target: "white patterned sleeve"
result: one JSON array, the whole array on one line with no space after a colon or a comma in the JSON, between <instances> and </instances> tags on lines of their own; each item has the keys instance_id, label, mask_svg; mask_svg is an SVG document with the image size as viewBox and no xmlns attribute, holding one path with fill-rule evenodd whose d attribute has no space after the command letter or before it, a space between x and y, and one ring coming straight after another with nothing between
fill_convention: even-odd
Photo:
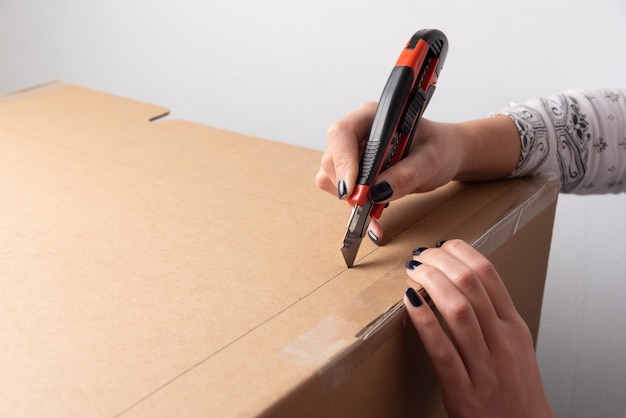
<instances>
[{"instance_id":1,"label":"white patterned sleeve","mask_svg":"<svg viewBox=\"0 0 626 418\"><path fill-rule=\"evenodd\" d=\"M516 177L552 173L560 177L562 193L591 194L617 193L626 191L626 89L616 88L603 88L605 89L572 90L556 95L537 99L524 103L515 103L504 109L495 113L507 115L515 122L520 134L522 153L517 167L509 177Z\"/></svg>"}]
</instances>

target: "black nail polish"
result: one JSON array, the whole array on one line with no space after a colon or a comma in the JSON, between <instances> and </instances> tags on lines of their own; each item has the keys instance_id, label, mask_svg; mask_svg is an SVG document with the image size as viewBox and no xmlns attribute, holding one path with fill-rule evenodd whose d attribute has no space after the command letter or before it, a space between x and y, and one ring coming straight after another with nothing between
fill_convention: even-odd
<instances>
[{"instance_id":1,"label":"black nail polish","mask_svg":"<svg viewBox=\"0 0 626 418\"><path fill-rule=\"evenodd\" d=\"M413 270L422 264L421 262L414 260L410 260L405 263L405 267L410 270Z\"/></svg>"},{"instance_id":2,"label":"black nail polish","mask_svg":"<svg viewBox=\"0 0 626 418\"><path fill-rule=\"evenodd\" d=\"M338 183L338 197L340 200L344 198L346 196L347 192L347 188L346 184L344 180L340 180Z\"/></svg>"},{"instance_id":3,"label":"black nail polish","mask_svg":"<svg viewBox=\"0 0 626 418\"><path fill-rule=\"evenodd\" d=\"M377 245L379 244L379 238L370 230L368 230L368 236L373 243Z\"/></svg>"},{"instance_id":4,"label":"black nail polish","mask_svg":"<svg viewBox=\"0 0 626 418\"><path fill-rule=\"evenodd\" d=\"M370 198L373 202L378 203L383 201L389 198L393 195L393 191L390 185L386 180L382 182L377 184L373 186L370 190Z\"/></svg>"},{"instance_id":5,"label":"black nail polish","mask_svg":"<svg viewBox=\"0 0 626 418\"><path fill-rule=\"evenodd\" d=\"M418 256L424 251L428 248L425 247L418 247L420 248L415 248L412 252L413 256Z\"/></svg>"},{"instance_id":6,"label":"black nail polish","mask_svg":"<svg viewBox=\"0 0 626 418\"><path fill-rule=\"evenodd\" d=\"M437 248L439 248L443 246L445 244L446 240L441 240L443 241L439 241L436 245Z\"/></svg>"},{"instance_id":7,"label":"black nail polish","mask_svg":"<svg viewBox=\"0 0 626 418\"><path fill-rule=\"evenodd\" d=\"M409 287L406 291L406 295L409 300L414 307L418 307L422 305L422 302L417 292L414 288Z\"/></svg>"}]
</instances>

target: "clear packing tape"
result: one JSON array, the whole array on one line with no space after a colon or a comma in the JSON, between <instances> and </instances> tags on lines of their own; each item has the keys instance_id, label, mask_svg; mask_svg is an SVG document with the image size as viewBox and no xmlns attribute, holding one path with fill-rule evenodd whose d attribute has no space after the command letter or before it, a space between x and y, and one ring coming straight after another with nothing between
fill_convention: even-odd
<instances>
[{"instance_id":1,"label":"clear packing tape","mask_svg":"<svg viewBox=\"0 0 626 418\"><path fill-rule=\"evenodd\" d=\"M445 192L433 202L427 203L427 213L422 213L419 219L396 236L393 240L406 240L416 246L430 246L442 239L457 238L463 239L488 257L548 208L554 212L560 183L555 177L542 176L476 184L457 184L449 194ZM276 353L278 359L298 366L315 368L326 394L339 388L358 366L375 352L398 328L407 325L402 296L408 284L403 261L378 279L370 286L347 301L344 306L301 334L298 338ZM341 280L341 274L334 280ZM419 205L418 197L415 204Z\"/></svg>"}]
</instances>

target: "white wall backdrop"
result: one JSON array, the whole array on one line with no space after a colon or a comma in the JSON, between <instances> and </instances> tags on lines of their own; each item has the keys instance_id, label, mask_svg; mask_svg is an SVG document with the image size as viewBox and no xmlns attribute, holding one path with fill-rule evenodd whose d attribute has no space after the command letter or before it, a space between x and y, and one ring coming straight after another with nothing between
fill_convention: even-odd
<instances>
[{"instance_id":1,"label":"white wall backdrop","mask_svg":"<svg viewBox=\"0 0 626 418\"><path fill-rule=\"evenodd\" d=\"M201 0L113 0L96 2L73 0L0 0L0 95L52 80L66 81L170 107L174 116L249 134L324 150L327 125L366 100L376 100L399 52L414 31L428 27L441 28L449 37L450 49L440 84L426 116L436 120L457 121L484 116L508 103L577 87L626 85L626 3L621 0L528 0L522 1L482 0L475 1L455 0L320 0L305 2L289 0L235 0L221 2ZM592 197L561 196L558 209L537 354L550 398L558 417L626 417L626 261L622 251L626 244L626 195Z\"/></svg>"}]
</instances>

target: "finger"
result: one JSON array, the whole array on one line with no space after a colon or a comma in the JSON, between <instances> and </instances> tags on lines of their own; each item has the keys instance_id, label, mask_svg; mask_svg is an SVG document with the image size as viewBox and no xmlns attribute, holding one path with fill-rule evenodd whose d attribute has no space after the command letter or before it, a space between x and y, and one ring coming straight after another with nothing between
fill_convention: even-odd
<instances>
[{"instance_id":1,"label":"finger","mask_svg":"<svg viewBox=\"0 0 626 418\"><path fill-rule=\"evenodd\" d=\"M517 318L519 315L506 288L499 275L490 261L470 245L461 240L446 241L441 248L454 256L465 264L475 272L476 276L481 282L492 304L497 315L502 319L512 320Z\"/></svg>"},{"instance_id":2,"label":"finger","mask_svg":"<svg viewBox=\"0 0 626 418\"><path fill-rule=\"evenodd\" d=\"M337 187L334 178L334 173L332 177L325 171L323 167L318 170L315 179L316 185L321 189L331 194L336 195L337 193Z\"/></svg>"},{"instance_id":3,"label":"finger","mask_svg":"<svg viewBox=\"0 0 626 418\"><path fill-rule=\"evenodd\" d=\"M354 188L358 174L359 168L359 160L362 144L367 140L376 108L376 103L371 102L363 105L355 111L349 113L339 121L330 126L327 132L328 146L327 153L324 166L327 173L333 173L335 182L345 181L345 197L350 196ZM330 166L332 162L332 169Z\"/></svg>"},{"instance_id":4,"label":"finger","mask_svg":"<svg viewBox=\"0 0 626 418\"><path fill-rule=\"evenodd\" d=\"M470 302L487 341L495 333L500 333L499 325L501 322L490 298L480 279L475 272L452 252L446 250L453 247L454 242L446 243L444 248L430 249L422 252L415 257L419 261L433 266L440 270L457 288Z\"/></svg>"},{"instance_id":5,"label":"finger","mask_svg":"<svg viewBox=\"0 0 626 418\"><path fill-rule=\"evenodd\" d=\"M376 219L372 219L368 228L368 235L371 240L377 245L382 245L384 237L384 232L382 228Z\"/></svg>"},{"instance_id":6,"label":"finger","mask_svg":"<svg viewBox=\"0 0 626 418\"><path fill-rule=\"evenodd\" d=\"M414 289L408 288L404 298L404 303L410 318L432 363L442 387L450 387L453 391L455 387L465 385L469 380L469 375L461 358L453 343L448 337L439 322L436 316Z\"/></svg>"},{"instance_id":7,"label":"finger","mask_svg":"<svg viewBox=\"0 0 626 418\"><path fill-rule=\"evenodd\" d=\"M432 190L450 181L454 175L454 166L444 163L436 153L431 153L427 146L422 148L416 148L405 158L381 173L377 180L377 186L387 183L391 186L392 192L389 197L384 200L377 201L377 203L393 201L414 192L424 192Z\"/></svg>"},{"instance_id":8,"label":"finger","mask_svg":"<svg viewBox=\"0 0 626 418\"><path fill-rule=\"evenodd\" d=\"M407 266L407 272L410 278L423 286L447 324L456 347L470 375L481 371L488 362L490 355L482 330L472 305L467 298L444 273L434 266L417 262L409 262Z\"/></svg>"}]
</instances>

